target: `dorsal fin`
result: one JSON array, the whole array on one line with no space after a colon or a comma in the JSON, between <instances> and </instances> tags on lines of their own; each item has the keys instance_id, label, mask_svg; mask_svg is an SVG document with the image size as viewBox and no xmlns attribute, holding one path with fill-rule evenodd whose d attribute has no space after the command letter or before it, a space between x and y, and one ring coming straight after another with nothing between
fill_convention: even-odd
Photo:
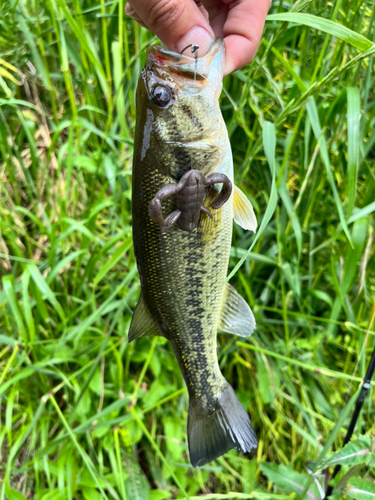
<instances>
[{"instance_id":1,"label":"dorsal fin","mask_svg":"<svg viewBox=\"0 0 375 500\"><path fill-rule=\"evenodd\" d=\"M222 308L218 326L219 329L225 332L230 333L244 337L249 337L254 331L256 324L254 316L250 308L246 302L230 284L226 283L224 292Z\"/></svg>"},{"instance_id":2,"label":"dorsal fin","mask_svg":"<svg viewBox=\"0 0 375 500\"><path fill-rule=\"evenodd\" d=\"M257 228L257 222L255 214L252 206L250 202L244 193L235 185L234 186L233 201L234 219L236 223L246 230L250 230L255 232Z\"/></svg>"},{"instance_id":3,"label":"dorsal fin","mask_svg":"<svg viewBox=\"0 0 375 500\"><path fill-rule=\"evenodd\" d=\"M134 312L129 330L128 337L129 342L141 337L148 335L157 335L161 336L163 335L160 331L153 318L147 306L146 305L142 293L137 304Z\"/></svg>"}]
</instances>

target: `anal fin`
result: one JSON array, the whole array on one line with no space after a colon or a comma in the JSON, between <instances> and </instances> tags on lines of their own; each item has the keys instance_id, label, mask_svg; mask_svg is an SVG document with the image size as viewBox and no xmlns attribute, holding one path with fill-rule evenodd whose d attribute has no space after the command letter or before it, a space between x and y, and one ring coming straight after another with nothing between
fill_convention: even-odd
<instances>
[{"instance_id":1,"label":"anal fin","mask_svg":"<svg viewBox=\"0 0 375 500\"><path fill-rule=\"evenodd\" d=\"M163 335L160 331L153 318L147 306L146 305L142 294L137 304L134 312L129 330L128 337L129 342L144 336L151 335L157 335L161 336Z\"/></svg>"},{"instance_id":2,"label":"anal fin","mask_svg":"<svg viewBox=\"0 0 375 500\"><path fill-rule=\"evenodd\" d=\"M226 283L224 291L223 304L219 321L218 328L222 331L244 337L250 337L254 330L256 325L254 316L249 306L246 302L230 284Z\"/></svg>"},{"instance_id":3,"label":"anal fin","mask_svg":"<svg viewBox=\"0 0 375 500\"><path fill-rule=\"evenodd\" d=\"M255 214L252 206L250 202L244 193L236 186L234 186L233 201L234 219L236 223L246 230L250 230L255 232L257 228L257 222Z\"/></svg>"}]
</instances>

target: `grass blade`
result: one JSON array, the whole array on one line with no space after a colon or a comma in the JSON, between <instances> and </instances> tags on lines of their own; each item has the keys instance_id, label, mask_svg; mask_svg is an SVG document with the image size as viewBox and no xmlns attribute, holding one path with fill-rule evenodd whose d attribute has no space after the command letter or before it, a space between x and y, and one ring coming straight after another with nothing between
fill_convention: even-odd
<instances>
[{"instance_id":1,"label":"grass blade","mask_svg":"<svg viewBox=\"0 0 375 500\"><path fill-rule=\"evenodd\" d=\"M301 13L279 13L277 14L272 14L267 16L267 21L282 21L295 23L305 25L332 35L350 44L360 50L365 51L369 49L373 46L373 43L365 37L336 22L320 17L309 14Z\"/></svg>"},{"instance_id":2,"label":"grass blade","mask_svg":"<svg viewBox=\"0 0 375 500\"><path fill-rule=\"evenodd\" d=\"M263 123L263 141L265 153L267 158L272 177L272 182L269 202L264 216L254 239L250 247L237 264L228 276L227 281L231 279L235 275L249 255L258 240L264 231L272 217L275 211L277 203L277 192L275 174L275 158L276 134L274 124L267 121Z\"/></svg>"},{"instance_id":3,"label":"grass blade","mask_svg":"<svg viewBox=\"0 0 375 500\"><path fill-rule=\"evenodd\" d=\"M348 220L354 208L356 191L359 154L359 127L360 105L360 99L359 90L354 87L347 87L347 101L348 109L347 113L348 129L348 197L347 218Z\"/></svg>"}]
</instances>

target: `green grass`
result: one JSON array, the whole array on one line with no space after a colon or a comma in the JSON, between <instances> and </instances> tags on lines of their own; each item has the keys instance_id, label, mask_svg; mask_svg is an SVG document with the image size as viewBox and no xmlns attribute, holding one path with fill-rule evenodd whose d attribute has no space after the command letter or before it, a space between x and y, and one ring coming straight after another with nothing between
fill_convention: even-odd
<instances>
[{"instance_id":1,"label":"green grass","mask_svg":"<svg viewBox=\"0 0 375 500\"><path fill-rule=\"evenodd\" d=\"M255 237L235 226L230 264L231 282L256 312L257 330L249 341L222 334L218 337L220 367L250 414L260 442L255 454L240 456L235 450L200 470L189 467L186 438L187 393L170 345L163 339L142 339L128 346L127 332L140 289L131 240L131 169L135 115L135 91L146 48L157 39L123 15L125 1L5 0L0 7L0 321L0 499L73 500L161 500L168 497L261 499L320 498L318 489L305 467L315 471L321 484L324 468L343 463L333 499L366 498L374 491L374 398L372 385L354 436L362 437L341 455L331 455L341 449L356 394L374 346L375 322L374 218L375 212L375 116L374 71L375 11L371 0L274 2L257 57L251 65L226 78L221 105L232 143L236 181L252 200L261 227Z\"/></svg>"}]
</instances>

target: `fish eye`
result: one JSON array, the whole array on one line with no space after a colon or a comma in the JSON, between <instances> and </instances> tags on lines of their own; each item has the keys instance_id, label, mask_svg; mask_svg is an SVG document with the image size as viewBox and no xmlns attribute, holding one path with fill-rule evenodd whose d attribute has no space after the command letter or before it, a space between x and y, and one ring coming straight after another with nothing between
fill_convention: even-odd
<instances>
[{"instance_id":1,"label":"fish eye","mask_svg":"<svg viewBox=\"0 0 375 500\"><path fill-rule=\"evenodd\" d=\"M161 107L166 107L170 102L172 97L171 92L169 88L164 86L159 85L154 88L153 93L153 99L156 104Z\"/></svg>"}]
</instances>

